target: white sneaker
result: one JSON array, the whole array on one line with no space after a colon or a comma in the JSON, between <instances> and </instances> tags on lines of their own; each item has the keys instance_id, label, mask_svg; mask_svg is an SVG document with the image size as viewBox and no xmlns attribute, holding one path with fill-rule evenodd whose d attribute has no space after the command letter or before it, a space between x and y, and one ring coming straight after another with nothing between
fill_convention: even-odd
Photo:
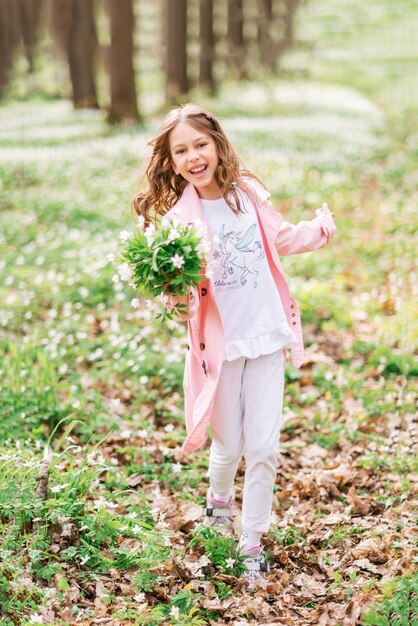
<instances>
[{"instance_id":1,"label":"white sneaker","mask_svg":"<svg viewBox=\"0 0 418 626\"><path fill-rule=\"evenodd\" d=\"M207 497L207 506L204 512L205 517L203 523L205 525L209 526L214 529L220 531L223 536L234 536L233 523L233 515L232 508L234 497L233 493L226 504L221 504L213 499L211 491L209 489Z\"/></svg>"},{"instance_id":2,"label":"white sneaker","mask_svg":"<svg viewBox=\"0 0 418 626\"><path fill-rule=\"evenodd\" d=\"M256 584L265 581L265 576L270 570L268 563L266 562L264 553L262 547L256 547L249 550L241 549L240 554L245 556L244 564L248 570L242 574L242 578L246 580L247 584L247 592L253 592Z\"/></svg>"}]
</instances>

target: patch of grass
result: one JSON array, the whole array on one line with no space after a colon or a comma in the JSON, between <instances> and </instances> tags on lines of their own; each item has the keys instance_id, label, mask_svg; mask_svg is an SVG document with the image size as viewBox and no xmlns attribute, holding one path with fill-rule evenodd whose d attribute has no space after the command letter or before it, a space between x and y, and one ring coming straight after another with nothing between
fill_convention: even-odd
<instances>
[{"instance_id":1,"label":"patch of grass","mask_svg":"<svg viewBox=\"0 0 418 626\"><path fill-rule=\"evenodd\" d=\"M389 624L395 626L412 626L418 623L418 572L409 572L409 574L404 575L382 584L383 592L381 600L372 604L366 611L362 613L360 624L363 626L386 626Z\"/></svg>"}]
</instances>

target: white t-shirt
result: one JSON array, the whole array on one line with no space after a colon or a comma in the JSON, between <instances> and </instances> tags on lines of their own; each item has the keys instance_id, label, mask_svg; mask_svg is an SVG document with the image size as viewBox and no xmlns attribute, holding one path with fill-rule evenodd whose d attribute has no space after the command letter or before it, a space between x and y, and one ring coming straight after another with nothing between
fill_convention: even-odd
<instances>
[{"instance_id":1,"label":"white t-shirt","mask_svg":"<svg viewBox=\"0 0 418 626\"><path fill-rule=\"evenodd\" d=\"M215 261L213 283L215 296L223 327L225 338L225 360L231 361L243 356L253 359L264 354L269 354L281 348L297 345L297 340L286 319L280 296L269 267L255 209L247 194L241 192L241 206L245 212L237 215L232 211L223 198L214 200L199 199L212 236L213 253Z\"/></svg>"}]
</instances>

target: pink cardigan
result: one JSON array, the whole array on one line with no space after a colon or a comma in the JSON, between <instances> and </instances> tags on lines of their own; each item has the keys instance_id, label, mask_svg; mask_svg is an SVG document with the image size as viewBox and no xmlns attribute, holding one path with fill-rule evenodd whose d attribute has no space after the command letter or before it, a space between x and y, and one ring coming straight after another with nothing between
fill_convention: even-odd
<instances>
[{"instance_id":1,"label":"pink cardigan","mask_svg":"<svg viewBox=\"0 0 418 626\"><path fill-rule=\"evenodd\" d=\"M211 282L207 279L200 283L199 287L190 289L188 295L183 298L168 297L166 303L169 308L176 302L187 303L187 312L183 319L187 320L188 338L183 386L184 392L187 437L183 445L183 450L192 451L201 447L207 439L207 427L210 422L215 395L224 356L224 338L222 326ZM304 352L302 329L298 305L289 292L288 284L278 256L307 252L323 247L336 232L336 227L330 212L317 211L317 215L314 219L293 225L283 220L282 216L272 208L267 190L256 180L247 177L245 181L250 190L250 197L256 209L268 261L276 285L279 292L287 319L298 340L298 344L290 349L292 363L297 369L303 364ZM176 218L182 222L193 223L199 219L206 227L209 240L210 234L195 187L189 183L186 187L180 199L167 214L169 218ZM285 360L289 349L284 348Z\"/></svg>"}]
</instances>

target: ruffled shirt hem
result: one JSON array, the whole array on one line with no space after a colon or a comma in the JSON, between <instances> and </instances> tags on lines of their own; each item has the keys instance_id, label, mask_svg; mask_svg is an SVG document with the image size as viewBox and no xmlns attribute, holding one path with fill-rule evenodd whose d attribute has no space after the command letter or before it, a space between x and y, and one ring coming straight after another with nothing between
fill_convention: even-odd
<instances>
[{"instance_id":1,"label":"ruffled shirt hem","mask_svg":"<svg viewBox=\"0 0 418 626\"><path fill-rule=\"evenodd\" d=\"M263 355L270 354L282 348L290 348L298 344L297 338L290 328L286 327L266 334L244 339L235 339L225 342L225 355L224 360L228 361L232 361L241 357L252 358L256 358Z\"/></svg>"}]
</instances>

